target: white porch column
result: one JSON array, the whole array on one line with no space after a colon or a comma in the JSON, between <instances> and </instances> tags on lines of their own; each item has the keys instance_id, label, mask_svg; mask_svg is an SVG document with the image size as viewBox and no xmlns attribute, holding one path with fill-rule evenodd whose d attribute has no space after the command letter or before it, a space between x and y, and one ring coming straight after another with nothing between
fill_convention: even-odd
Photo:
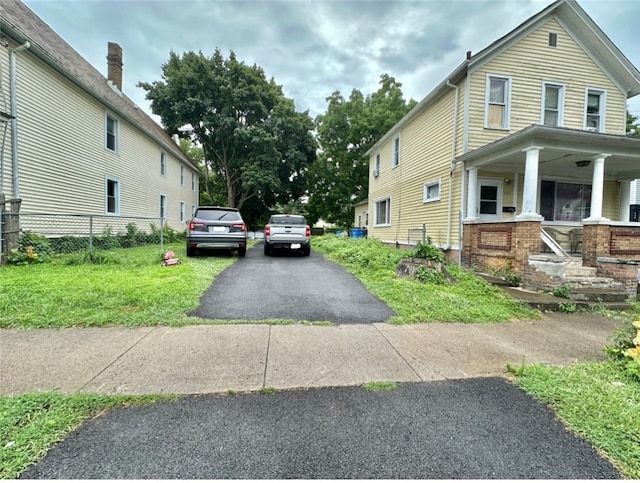
<instances>
[{"instance_id":1,"label":"white porch column","mask_svg":"<svg viewBox=\"0 0 640 483\"><path fill-rule=\"evenodd\" d=\"M523 150L526 155L525 173L524 180L523 190L522 213L516 216L516 220L541 220L543 217L537 213L536 209L537 205L538 177L539 151L544 148L538 147L531 147Z\"/></svg>"},{"instance_id":2,"label":"white porch column","mask_svg":"<svg viewBox=\"0 0 640 483\"><path fill-rule=\"evenodd\" d=\"M604 220L608 220L602 217L603 196L604 184L604 167L605 159L611 155L607 154L599 154L594 159L591 199L590 216L585 219L591 221Z\"/></svg>"},{"instance_id":3,"label":"white porch column","mask_svg":"<svg viewBox=\"0 0 640 483\"><path fill-rule=\"evenodd\" d=\"M631 180L621 180L620 183L620 201L618 217L618 221L629 221L631 198Z\"/></svg>"},{"instance_id":4,"label":"white porch column","mask_svg":"<svg viewBox=\"0 0 640 483\"><path fill-rule=\"evenodd\" d=\"M467 170L468 174L467 181L468 190L467 188L467 211L465 220L474 220L478 219L478 167L472 167Z\"/></svg>"}]
</instances>

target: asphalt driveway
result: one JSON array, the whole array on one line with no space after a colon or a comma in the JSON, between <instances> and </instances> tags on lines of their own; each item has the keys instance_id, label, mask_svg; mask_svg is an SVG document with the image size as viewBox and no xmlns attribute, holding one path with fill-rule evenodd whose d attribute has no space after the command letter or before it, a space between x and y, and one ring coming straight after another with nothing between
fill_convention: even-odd
<instances>
[{"instance_id":1,"label":"asphalt driveway","mask_svg":"<svg viewBox=\"0 0 640 483\"><path fill-rule=\"evenodd\" d=\"M620 479L616 470L589 445L563 428L552 411L503 379L485 378L421 383L405 383L390 391L372 392L360 387L332 388L279 392L273 395L255 393L232 396L190 396L177 401L117 409L87 422L51 450L43 460L22 474L22 478L37 479L389 479Z\"/></svg>"},{"instance_id":2,"label":"asphalt driveway","mask_svg":"<svg viewBox=\"0 0 640 483\"><path fill-rule=\"evenodd\" d=\"M327 260L319 253L312 251L308 258L294 254L279 254L269 257L264 256L262 243L247 251L247 255L221 273L202 297L198 308L188 315L209 319L239 320L291 319L297 321L327 321L338 324L344 324L384 322L395 314L385 303L368 292L359 280L347 272L339 265Z\"/></svg>"}]
</instances>

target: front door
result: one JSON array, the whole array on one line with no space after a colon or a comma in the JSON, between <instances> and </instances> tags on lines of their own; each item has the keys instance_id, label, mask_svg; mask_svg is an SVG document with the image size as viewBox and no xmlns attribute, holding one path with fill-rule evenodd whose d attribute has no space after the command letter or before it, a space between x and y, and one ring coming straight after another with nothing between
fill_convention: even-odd
<instances>
[{"instance_id":1,"label":"front door","mask_svg":"<svg viewBox=\"0 0 640 483\"><path fill-rule=\"evenodd\" d=\"M478 203L480 219L485 220L500 220L502 216L503 183L503 179L495 179L479 178L479 201Z\"/></svg>"}]
</instances>

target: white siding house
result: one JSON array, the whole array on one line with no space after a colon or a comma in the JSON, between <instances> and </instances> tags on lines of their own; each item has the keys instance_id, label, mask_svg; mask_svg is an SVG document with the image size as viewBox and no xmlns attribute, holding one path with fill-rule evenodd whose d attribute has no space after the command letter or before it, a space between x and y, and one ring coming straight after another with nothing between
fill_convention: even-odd
<instances>
[{"instance_id":1,"label":"white siding house","mask_svg":"<svg viewBox=\"0 0 640 483\"><path fill-rule=\"evenodd\" d=\"M122 49L114 42L105 47L109 61L108 78L101 74L19 0L3 0L0 4L0 97L0 192L7 198L22 199L21 213L38 212L56 214L85 214L127 217L164 218L171 228L182 231L193 206L198 204L198 169L156 122L135 105L122 91Z\"/></svg>"}]
</instances>

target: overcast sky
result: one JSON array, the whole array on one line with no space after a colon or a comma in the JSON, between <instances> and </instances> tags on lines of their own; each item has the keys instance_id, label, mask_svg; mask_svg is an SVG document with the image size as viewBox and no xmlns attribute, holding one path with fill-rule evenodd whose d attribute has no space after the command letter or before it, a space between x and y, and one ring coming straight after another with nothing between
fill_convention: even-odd
<instances>
[{"instance_id":1,"label":"overcast sky","mask_svg":"<svg viewBox=\"0 0 640 483\"><path fill-rule=\"evenodd\" d=\"M218 46L226 57L231 49L245 63L259 65L284 88L285 95L294 99L298 111L309 110L313 117L326 111L326 97L338 89L346 98L354 87L366 94L376 91L380 74L387 73L403 84L404 97L420 100L462 62L467 51L478 52L551 3L550 0L193 0L22 0L98 70L106 76L107 42L119 43L124 51L124 92L137 104L150 113L149 103L145 99L145 91L135 86L139 81L152 82L161 79L161 66L168 60L169 52L201 51L209 56ZM640 69L640 0L578 0L582 7L636 67ZM629 102L629 109L640 117L640 95Z\"/></svg>"}]
</instances>

